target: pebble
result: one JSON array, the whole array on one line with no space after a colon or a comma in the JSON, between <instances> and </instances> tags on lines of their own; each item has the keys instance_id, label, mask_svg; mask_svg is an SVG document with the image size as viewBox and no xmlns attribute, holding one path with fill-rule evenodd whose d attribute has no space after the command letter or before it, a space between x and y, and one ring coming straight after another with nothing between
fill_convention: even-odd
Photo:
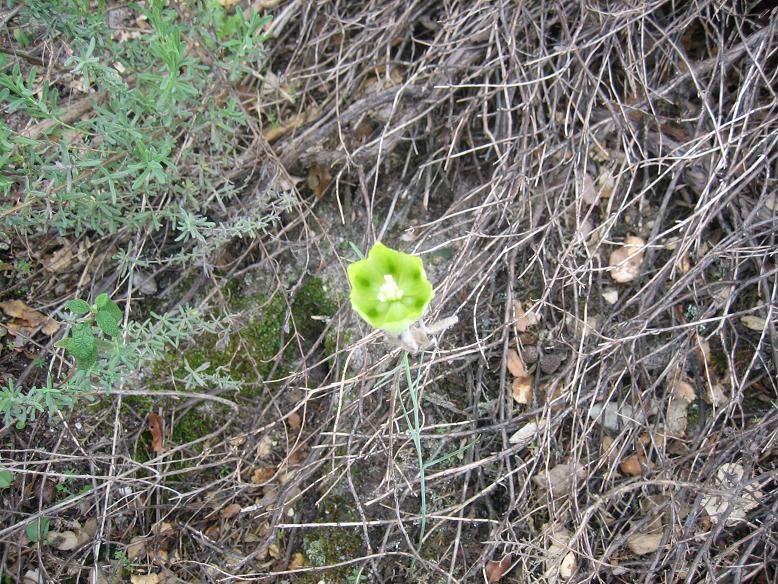
<instances>
[{"instance_id":1,"label":"pebble","mask_svg":"<svg viewBox=\"0 0 778 584\"><path fill-rule=\"evenodd\" d=\"M539 352L537 347L533 345L529 345L522 348L521 353L524 362L528 365L535 364L538 360L539 356Z\"/></svg>"},{"instance_id":2,"label":"pebble","mask_svg":"<svg viewBox=\"0 0 778 584\"><path fill-rule=\"evenodd\" d=\"M541 371L545 374L550 374L556 371L560 366L562 361L560 356L555 353L548 353L550 354L545 354L540 357L540 367Z\"/></svg>"}]
</instances>

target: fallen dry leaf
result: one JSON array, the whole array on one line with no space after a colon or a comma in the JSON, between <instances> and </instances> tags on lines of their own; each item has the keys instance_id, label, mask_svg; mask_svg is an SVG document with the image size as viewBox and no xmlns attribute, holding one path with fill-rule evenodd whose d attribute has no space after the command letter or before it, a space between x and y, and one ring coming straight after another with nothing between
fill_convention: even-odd
<instances>
[{"instance_id":1,"label":"fallen dry leaf","mask_svg":"<svg viewBox=\"0 0 778 584\"><path fill-rule=\"evenodd\" d=\"M677 437L682 437L685 435L688 423L688 417L687 408L689 402L683 399L673 397L669 401L665 418L665 429L671 435Z\"/></svg>"},{"instance_id":2,"label":"fallen dry leaf","mask_svg":"<svg viewBox=\"0 0 778 584\"><path fill-rule=\"evenodd\" d=\"M159 584L159 578L158 574L154 573L143 575L131 575L130 580L131 584Z\"/></svg>"},{"instance_id":3,"label":"fallen dry leaf","mask_svg":"<svg viewBox=\"0 0 778 584\"><path fill-rule=\"evenodd\" d=\"M703 497L702 504L709 516L712 523L718 524L729 511L726 520L726 526L732 526L744 520L748 512L757 506L765 493L752 487L741 487L745 473L744 467L737 463L723 463L717 471L715 481L719 489L730 494L726 496L713 496L707 495ZM734 494L740 488L740 497Z\"/></svg>"},{"instance_id":4,"label":"fallen dry leaf","mask_svg":"<svg viewBox=\"0 0 778 584\"><path fill-rule=\"evenodd\" d=\"M710 343L701 339L698 334L696 337L696 352L700 358L704 367L705 392L703 394L703 398L706 403L716 408L723 406L728 400L724 390L723 385L716 371L711 362L711 354Z\"/></svg>"},{"instance_id":5,"label":"fallen dry leaf","mask_svg":"<svg viewBox=\"0 0 778 584\"><path fill-rule=\"evenodd\" d=\"M609 169L605 169L599 174L597 181L601 197L605 199L610 198L615 187L615 178Z\"/></svg>"},{"instance_id":6,"label":"fallen dry leaf","mask_svg":"<svg viewBox=\"0 0 778 584\"><path fill-rule=\"evenodd\" d=\"M526 316L524 312L524 308L518 300L513 300L513 317L516 322L516 329L521 333L527 332L527 327L528 325Z\"/></svg>"},{"instance_id":7,"label":"fallen dry leaf","mask_svg":"<svg viewBox=\"0 0 778 584\"><path fill-rule=\"evenodd\" d=\"M296 552L293 556L289 564L288 569L291 570L296 570L305 567L305 559L304 555L300 552Z\"/></svg>"},{"instance_id":8,"label":"fallen dry leaf","mask_svg":"<svg viewBox=\"0 0 778 584\"><path fill-rule=\"evenodd\" d=\"M513 398L516 403L525 405L530 403L532 399L533 393L532 383L533 383L532 377L525 375L526 376L516 377L512 383L512 394Z\"/></svg>"},{"instance_id":9,"label":"fallen dry leaf","mask_svg":"<svg viewBox=\"0 0 778 584\"><path fill-rule=\"evenodd\" d=\"M637 534L628 538L627 545L632 552L637 555L645 555L653 552L657 550L662 539L662 533L650 533L648 534Z\"/></svg>"},{"instance_id":10,"label":"fallen dry leaf","mask_svg":"<svg viewBox=\"0 0 778 584\"><path fill-rule=\"evenodd\" d=\"M570 577L562 574L562 565L567 561L565 572L569 571L571 576L575 566L575 555L569 548L569 543L572 536L571 532L567 529L563 527L552 525L547 525L543 528L546 538L548 547L547 548L544 561L545 569L543 576L549 584L554 584L560 579L566 579ZM572 553L572 559L568 558Z\"/></svg>"},{"instance_id":11,"label":"fallen dry leaf","mask_svg":"<svg viewBox=\"0 0 778 584\"><path fill-rule=\"evenodd\" d=\"M767 323L766 319L758 316L752 315L746 315L741 317L741 321L743 325L747 328L758 332L762 332L765 328Z\"/></svg>"},{"instance_id":12,"label":"fallen dry leaf","mask_svg":"<svg viewBox=\"0 0 778 584\"><path fill-rule=\"evenodd\" d=\"M571 578L577 566L577 561L575 555L575 553L571 551L564 557L559 567L559 576L566 580Z\"/></svg>"},{"instance_id":13,"label":"fallen dry leaf","mask_svg":"<svg viewBox=\"0 0 778 584\"><path fill-rule=\"evenodd\" d=\"M710 405L714 407L722 407L728 400L723 388L722 384L716 377L712 375L707 388L708 390L705 395L704 400Z\"/></svg>"},{"instance_id":14,"label":"fallen dry leaf","mask_svg":"<svg viewBox=\"0 0 778 584\"><path fill-rule=\"evenodd\" d=\"M39 571L37 570L27 570L21 579L21 584L44 584L44 580Z\"/></svg>"},{"instance_id":15,"label":"fallen dry leaf","mask_svg":"<svg viewBox=\"0 0 778 584\"><path fill-rule=\"evenodd\" d=\"M512 444L516 445L520 449L524 448L537 438L539 431L544 428L546 424L546 420L542 420L539 422L529 422L512 435L510 436L509 441Z\"/></svg>"},{"instance_id":16,"label":"fallen dry leaf","mask_svg":"<svg viewBox=\"0 0 778 584\"><path fill-rule=\"evenodd\" d=\"M691 260L688 251L681 254L674 262L674 266L678 271L681 275L685 275L690 271L691 267Z\"/></svg>"},{"instance_id":17,"label":"fallen dry leaf","mask_svg":"<svg viewBox=\"0 0 778 584\"><path fill-rule=\"evenodd\" d=\"M247 437L245 433L241 433L229 438L228 437L227 441L230 446L237 447L241 446L246 443Z\"/></svg>"},{"instance_id":18,"label":"fallen dry leaf","mask_svg":"<svg viewBox=\"0 0 778 584\"><path fill-rule=\"evenodd\" d=\"M290 465L295 465L300 463L307 458L308 452L308 447L306 443L303 443L298 446L289 454L288 461Z\"/></svg>"},{"instance_id":19,"label":"fallen dry leaf","mask_svg":"<svg viewBox=\"0 0 778 584\"><path fill-rule=\"evenodd\" d=\"M74 257L72 249L70 245L66 245L55 252L52 255L42 258L41 261L45 270L51 273L57 273L62 272L68 269L72 263Z\"/></svg>"},{"instance_id":20,"label":"fallen dry leaf","mask_svg":"<svg viewBox=\"0 0 778 584\"><path fill-rule=\"evenodd\" d=\"M144 553L145 549L145 538L141 536L134 536L131 540L127 547L125 552L129 560L133 561L137 559Z\"/></svg>"},{"instance_id":21,"label":"fallen dry leaf","mask_svg":"<svg viewBox=\"0 0 778 584\"><path fill-rule=\"evenodd\" d=\"M512 561L512 555L508 554L499 561L491 560L487 561L484 567L484 572L488 583L495 583L499 582L510 568Z\"/></svg>"},{"instance_id":22,"label":"fallen dry leaf","mask_svg":"<svg viewBox=\"0 0 778 584\"><path fill-rule=\"evenodd\" d=\"M27 304L20 300L12 300L10 301L0 302L0 307L6 315L14 319L5 325L10 334L15 336L20 329L28 335L40 326L42 332L48 336L55 334L60 329L60 324L56 321L50 318L38 311L31 309Z\"/></svg>"},{"instance_id":23,"label":"fallen dry leaf","mask_svg":"<svg viewBox=\"0 0 778 584\"><path fill-rule=\"evenodd\" d=\"M694 387L689 383L685 381L679 381L673 389L674 396L687 402L688 403L692 403L696 398L696 393Z\"/></svg>"},{"instance_id":24,"label":"fallen dry leaf","mask_svg":"<svg viewBox=\"0 0 778 584\"><path fill-rule=\"evenodd\" d=\"M521 333L528 331L527 328L538 324L540 320L539 314L533 310L526 313L521 302L517 300L513 300L513 308L516 330Z\"/></svg>"},{"instance_id":25,"label":"fallen dry leaf","mask_svg":"<svg viewBox=\"0 0 778 584\"><path fill-rule=\"evenodd\" d=\"M273 542L268 548L268 554L269 554L271 558L276 559L280 558L281 552L280 548L277 543Z\"/></svg>"},{"instance_id":26,"label":"fallen dry leaf","mask_svg":"<svg viewBox=\"0 0 778 584\"><path fill-rule=\"evenodd\" d=\"M540 488L549 492L554 499L559 498L569 494L577 485L578 480L584 477L585 473L583 467L580 463L570 463L566 464L559 464L549 470L532 477L532 481Z\"/></svg>"},{"instance_id":27,"label":"fallen dry leaf","mask_svg":"<svg viewBox=\"0 0 778 584\"><path fill-rule=\"evenodd\" d=\"M639 276L644 253L645 241L638 237L630 236L625 239L624 245L610 254L609 262L611 279L619 283L627 283Z\"/></svg>"},{"instance_id":28,"label":"fallen dry leaf","mask_svg":"<svg viewBox=\"0 0 778 584\"><path fill-rule=\"evenodd\" d=\"M71 551L75 549L79 546L79 542L75 532L69 530L61 532L50 530L48 533L48 544L60 551Z\"/></svg>"},{"instance_id":29,"label":"fallen dry leaf","mask_svg":"<svg viewBox=\"0 0 778 584\"><path fill-rule=\"evenodd\" d=\"M290 427L295 430L300 430L302 424L302 420L300 416L297 412L292 412L287 419Z\"/></svg>"},{"instance_id":30,"label":"fallen dry leaf","mask_svg":"<svg viewBox=\"0 0 778 584\"><path fill-rule=\"evenodd\" d=\"M643 448L647 449L651 446L660 449L664 448L667 442L667 437L672 437L662 423L655 426L651 432L646 431L641 433L638 438L638 442Z\"/></svg>"},{"instance_id":31,"label":"fallen dry leaf","mask_svg":"<svg viewBox=\"0 0 778 584\"><path fill-rule=\"evenodd\" d=\"M251 478L251 482L256 485L262 485L266 483L273 477L275 473L275 469L270 467L259 467L253 471Z\"/></svg>"},{"instance_id":32,"label":"fallen dry leaf","mask_svg":"<svg viewBox=\"0 0 778 584\"><path fill-rule=\"evenodd\" d=\"M512 349L509 349L507 355L506 366L510 373L515 377L522 377L527 375L527 371L523 363L516 350Z\"/></svg>"},{"instance_id":33,"label":"fallen dry leaf","mask_svg":"<svg viewBox=\"0 0 778 584\"><path fill-rule=\"evenodd\" d=\"M46 316L39 312L30 308L26 303L20 300L12 300L10 301L0 302L0 308L5 312L7 316L24 321L26 326L34 327L37 326L45 320Z\"/></svg>"},{"instance_id":34,"label":"fallen dry leaf","mask_svg":"<svg viewBox=\"0 0 778 584\"><path fill-rule=\"evenodd\" d=\"M617 461L619 456L618 449L614 447L615 440L609 436L604 435L602 439L601 446L602 455L612 464Z\"/></svg>"},{"instance_id":35,"label":"fallen dry leaf","mask_svg":"<svg viewBox=\"0 0 778 584\"><path fill-rule=\"evenodd\" d=\"M173 531L173 525L169 522L165 521L161 521L152 525L152 532L156 535L161 535L165 533Z\"/></svg>"},{"instance_id":36,"label":"fallen dry leaf","mask_svg":"<svg viewBox=\"0 0 778 584\"><path fill-rule=\"evenodd\" d=\"M265 10L277 7L281 2L283 0L254 0L252 6L256 11Z\"/></svg>"},{"instance_id":37,"label":"fallen dry leaf","mask_svg":"<svg viewBox=\"0 0 778 584\"><path fill-rule=\"evenodd\" d=\"M156 549L151 551L150 558L155 563L160 564L164 564L168 562L169 558L169 552L165 549ZM159 574L162 580L162 573Z\"/></svg>"},{"instance_id":38,"label":"fallen dry leaf","mask_svg":"<svg viewBox=\"0 0 778 584\"><path fill-rule=\"evenodd\" d=\"M180 584L180 579L176 575L176 574L166 567L162 567L162 568L159 574L159 584Z\"/></svg>"},{"instance_id":39,"label":"fallen dry leaf","mask_svg":"<svg viewBox=\"0 0 778 584\"><path fill-rule=\"evenodd\" d=\"M153 273L138 269L134 272L133 285L133 289L144 295L153 295L157 293L158 289L158 285L154 276Z\"/></svg>"},{"instance_id":40,"label":"fallen dry leaf","mask_svg":"<svg viewBox=\"0 0 778 584\"><path fill-rule=\"evenodd\" d=\"M543 373L548 375L555 372L560 366L562 362L562 359L560 355L556 353L545 353L541 355L539 360L540 364L540 368Z\"/></svg>"},{"instance_id":41,"label":"fallen dry leaf","mask_svg":"<svg viewBox=\"0 0 778 584\"><path fill-rule=\"evenodd\" d=\"M649 469L651 465L650 464L643 455L632 455L625 458L619 465L619 470L624 474L630 476L638 476L642 475L644 471Z\"/></svg>"},{"instance_id":42,"label":"fallen dry leaf","mask_svg":"<svg viewBox=\"0 0 778 584\"><path fill-rule=\"evenodd\" d=\"M605 404L596 403L592 405L588 415L607 430L618 431L623 426L633 420L639 423L645 422L645 413L636 411L632 406L625 404L620 406L615 403L609 402Z\"/></svg>"},{"instance_id":43,"label":"fallen dry leaf","mask_svg":"<svg viewBox=\"0 0 778 584\"><path fill-rule=\"evenodd\" d=\"M266 485L263 490L263 495L259 502L260 505L266 508L274 508L279 494L279 489L277 485L271 483Z\"/></svg>"},{"instance_id":44,"label":"fallen dry leaf","mask_svg":"<svg viewBox=\"0 0 778 584\"><path fill-rule=\"evenodd\" d=\"M315 195L317 199L321 198L333 179L329 166L322 164L317 164L310 169L306 181L307 185Z\"/></svg>"},{"instance_id":45,"label":"fallen dry leaf","mask_svg":"<svg viewBox=\"0 0 778 584\"><path fill-rule=\"evenodd\" d=\"M268 434L264 434L259 441L257 448L257 456L260 458L266 458L272 453L273 443L272 437Z\"/></svg>"},{"instance_id":46,"label":"fallen dry leaf","mask_svg":"<svg viewBox=\"0 0 778 584\"><path fill-rule=\"evenodd\" d=\"M152 436L151 448L154 453L161 454L167 450L164 446L164 419L156 413L150 412L148 415L147 420L148 426Z\"/></svg>"},{"instance_id":47,"label":"fallen dry leaf","mask_svg":"<svg viewBox=\"0 0 778 584\"><path fill-rule=\"evenodd\" d=\"M52 336L59 331L61 324L55 320L50 318L44 324L41 328L42 333L48 336Z\"/></svg>"},{"instance_id":48,"label":"fallen dry leaf","mask_svg":"<svg viewBox=\"0 0 778 584\"><path fill-rule=\"evenodd\" d=\"M599 194L594 184L594 180L588 172L584 174L579 186L579 191L583 200L589 205L595 205L599 199Z\"/></svg>"},{"instance_id":49,"label":"fallen dry leaf","mask_svg":"<svg viewBox=\"0 0 778 584\"><path fill-rule=\"evenodd\" d=\"M242 509L241 505L237 503L232 503L223 508L220 512L220 516L224 519L230 519L238 515Z\"/></svg>"},{"instance_id":50,"label":"fallen dry leaf","mask_svg":"<svg viewBox=\"0 0 778 584\"><path fill-rule=\"evenodd\" d=\"M523 362L529 365L536 363L539 359L540 355L540 352L536 346L532 345L527 345L522 348L521 357L522 355Z\"/></svg>"},{"instance_id":51,"label":"fallen dry leaf","mask_svg":"<svg viewBox=\"0 0 778 584\"><path fill-rule=\"evenodd\" d=\"M602 296L606 303L613 305L618 301L618 291L614 289L610 288L603 291Z\"/></svg>"},{"instance_id":52,"label":"fallen dry leaf","mask_svg":"<svg viewBox=\"0 0 778 584\"><path fill-rule=\"evenodd\" d=\"M287 133L296 129L303 125L306 121L306 116L302 114L299 114L294 116L284 124L268 128L263 131L263 135L268 143L272 143L276 141Z\"/></svg>"},{"instance_id":53,"label":"fallen dry leaf","mask_svg":"<svg viewBox=\"0 0 778 584\"><path fill-rule=\"evenodd\" d=\"M89 519L85 524L83 528L77 529L75 530L75 534L77 538L78 544L80 546L90 542L93 538L95 531L92 530L92 524L94 523L96 527L96 521L93 519Z\"/></svg>"}]
</instances>

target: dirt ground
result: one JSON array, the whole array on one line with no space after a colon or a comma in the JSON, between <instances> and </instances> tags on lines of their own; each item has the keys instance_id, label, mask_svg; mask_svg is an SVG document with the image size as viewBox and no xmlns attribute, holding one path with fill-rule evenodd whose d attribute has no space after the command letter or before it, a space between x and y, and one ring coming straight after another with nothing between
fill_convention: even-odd
<instances>
[{"instance_id":1,"label":"dirt ground","mask_svg":"<svg viewBox=\"0 0 778 584\"><path fill-rule=\"evenodd\" d=\"M277 124L259 115L234 170L240 194L224 212L230 218L250 213L270 193L285 193L291 202L272 230L252 238L236 238L191 265L155 272L155 291L116 301L134 319L194 306L219 322L153 359L110 393L96 391L54 416L41 415L21 430L7 423L0 433L0 467L14 471L14 482L0 491L0 572L5 582L232 582L349 583L778 582L778 340L776 52L778 15L762 2L548 2L416 0L258 1L238 4L270 14L265 69L239 87L255 112L272 107ZM403 352L361 320L350 306L346 266L377 241L422 258L436 293L423 322L457 317L425 351L409 355L410 377L402 369ZM40 334L32 345L3 343L0 368L24 389L40 376L32 363L59 350ZM73 295L43 268L24 278L25 301L55 313ZM0 271L4 301L19 297L21 279ZM46 541L34 541L28 528L45 518L50 530ZM204 376L208 391L191 391L189 380ZM0 260L12 262L13 242Z\"/></svg>"}]
</instances>

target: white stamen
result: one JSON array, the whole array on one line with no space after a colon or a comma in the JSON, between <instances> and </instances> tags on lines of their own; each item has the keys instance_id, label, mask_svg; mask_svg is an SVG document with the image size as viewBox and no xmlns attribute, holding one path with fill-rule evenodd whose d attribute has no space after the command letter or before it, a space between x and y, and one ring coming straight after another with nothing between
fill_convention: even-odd
<instances>
[{"instance_id":1,"label":"white stamen","mask_svg":"<svg viewBox=\"0 0 778 584\"><path fill-rule=\"evenodd\" d=\"M404 292L397 284L392 275L386 274L384 277L385 282L378 291L377 298L381 302L394 301L402 299Z\"/></svg>"}]
</instances>

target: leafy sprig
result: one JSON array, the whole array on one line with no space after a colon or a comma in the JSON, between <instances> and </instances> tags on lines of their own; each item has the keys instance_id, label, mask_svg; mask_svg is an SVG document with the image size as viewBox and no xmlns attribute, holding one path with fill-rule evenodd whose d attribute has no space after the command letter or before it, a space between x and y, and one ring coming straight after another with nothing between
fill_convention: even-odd
<instances>
[{"instance_id":1,"label":"leafy sprig","mask_svg":"<svg viewBox=\"0 0 778 584\"><path fill-rule=\"evenodd\" d=\"M67 302L65 307L76 315L85 319L72 326L67 336L55 344L59 347L66 349L69 354L75 358L79 369L88 370L94 366L97 360L98 352L98 338L95 334L96 331L102 335L116 338L121 334L119 323L122 319L122 311L114 301L106 294L102 293L96 297L93 306L81 299L74 299Z\"/></svg>"}]
</instances>

